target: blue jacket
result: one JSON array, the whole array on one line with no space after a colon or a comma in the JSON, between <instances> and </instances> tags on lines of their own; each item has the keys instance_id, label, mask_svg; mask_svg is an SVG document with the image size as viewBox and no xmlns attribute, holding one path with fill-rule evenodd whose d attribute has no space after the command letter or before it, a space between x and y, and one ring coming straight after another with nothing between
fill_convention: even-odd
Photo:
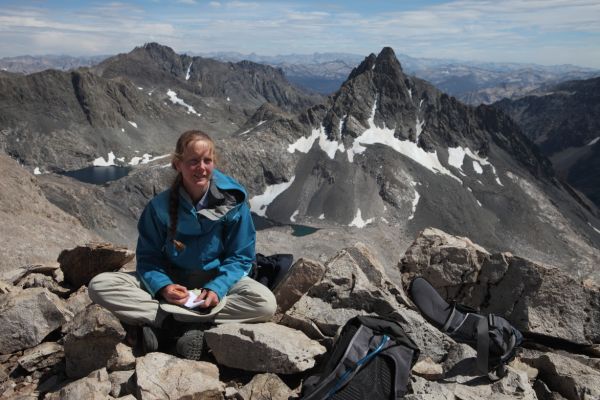
<instances>
[{"instance_id":1,"label":"blue jacket","mask_svg":"<svg viewBox=\"0 0 600 400\"><path fill-rule=\"evenodd\" d=\"M163 287L174 282L169 274L170 268L177 269L178 273L200 269L215 273L214 278L202 286L213 291L222 299L236 282L248 273L255 258L255 247L256 235L247 201L247 194L244 188L232 178L215 169L210 185L207 208L197 211L186 192L180 188L176 239L186 245L184 250L178 251L173 244L168 232L170 224L169 209L170 189L159 194L151 200L144 210L138 223L139 236L136 250L137 264L137 273L146 289L154 296Z\"/></svg>"}]
</instances>

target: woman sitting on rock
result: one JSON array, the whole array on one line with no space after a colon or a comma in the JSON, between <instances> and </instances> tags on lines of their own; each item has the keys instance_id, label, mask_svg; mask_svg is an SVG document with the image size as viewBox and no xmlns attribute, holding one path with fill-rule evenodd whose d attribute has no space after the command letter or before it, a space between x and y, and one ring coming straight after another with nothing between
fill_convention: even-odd
<instances>
[{"instance_id":1,"label":"woman sitting on rock","mask_svg":"<svg viewBox=\"0 0 600 400\"><path fill-rule=\"evenodd\" d=\"M171 164L178 173L171 187L151 200L141 215L138 225L139 236L136 251L137 273L111 272L99 274L89 283L89 296L96 303L106 308L127 324L142 325L143 345L146 352L158 351L159 344L166 349L175 344L175 350L181 357L198 360L202 355L203 331L210 323L247 322L260 322L269 320L275 312L276 302L270 290L247 276L255 256L256 233L252 222L245 189L233 179L214 168L216 163L215 144L209 136L199 131L186 131L178 140Z\"/></svg>"}]
</instances>

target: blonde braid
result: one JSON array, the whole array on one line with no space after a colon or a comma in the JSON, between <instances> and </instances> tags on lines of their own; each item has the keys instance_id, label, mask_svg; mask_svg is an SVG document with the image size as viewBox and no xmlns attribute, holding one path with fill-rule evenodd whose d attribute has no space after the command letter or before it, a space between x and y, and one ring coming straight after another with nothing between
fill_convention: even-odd
<instances>
[{"instance_id":1,"label":"blonde braid","mask_svg":"<svg viewBox=\"0 0 600 400\"><path fill-rule=\"evenodd\" d=\"M182 251L185 249L185 245L181 242L176 239L177 226L178 218L179 194L179 185L181 184L182 180L181 174L177 174L177 176L171 186L171 189L169 201L169 214L171 223L169 229L169 235L172 239L173 244L178 251Z\"/></svg>"}]
</instances>

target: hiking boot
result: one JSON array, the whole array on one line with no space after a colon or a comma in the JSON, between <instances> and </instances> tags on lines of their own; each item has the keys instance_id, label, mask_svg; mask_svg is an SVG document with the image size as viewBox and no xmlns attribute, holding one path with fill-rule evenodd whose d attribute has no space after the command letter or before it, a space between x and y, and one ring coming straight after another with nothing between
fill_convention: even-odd
<instances>
[{"instance_id":1,"label":"hiking boot","mask_svg":"<svg viewBox=\"0 0 600 400\"><path fill-rule=\"evenodd\" d=\"M158 337L159 335L158 328L146 325L142 327L142 348L144 353L146 354L157 351L159 346L159 342Z\"/></svg>"},{"instance_id":2,"label":"hiking boot","mask_svg":"<svg viewBox=\"0 0 600 400\"><path fill-rule=\"evenodd\" d=\"M122 341L128 346L133 348L138 344L141 328L139 325L132 325L121 321L121 325L122 325L126 333L125 339Z\"/></svg>"},{"instance_id":3,"label":"hiking boot","mask_svg":"<svg viewBox=\"0 0 600 400\"><path fill-rule=\"evenodd\" d=\"M178 338L176 344L176 350L177 354L186 359L198 361L202 356L204 341L204 331L202 328L195 327L186 330L181 337Z\"/></svg>"}]
</instances>

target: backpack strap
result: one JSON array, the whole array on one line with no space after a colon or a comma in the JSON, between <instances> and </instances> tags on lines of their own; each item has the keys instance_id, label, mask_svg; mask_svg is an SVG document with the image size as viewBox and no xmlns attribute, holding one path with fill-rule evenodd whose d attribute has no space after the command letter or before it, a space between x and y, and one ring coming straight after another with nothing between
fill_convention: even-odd
<instances>
[{"instance_id":1,"label":"backpack strap","mask_svg":"<svg viewBox=\"0 0 600 400\"><path fill-rule=\"evenodd\" d=\"M477 370L483 374L487 374L490 380L495 381L500 379L506 375L507 371L505 364L515 356L517 348L522 342L523 338L521 333L516 329L505 319L490 313L487 318L482 318L478 321L477 328ZM495 350L491 358L490 356L490 349Z\"/></svg>"},{"instance_id":2,"label":"backpack strap","mask_svg":"<svg viewBox=\"0 0 600 400\"><path fill-rule=\"evenodd\" d=\"M390 343L388 335L376 335L373 330L361 324L348 344L346 350L335 368L326 377L318 377L314 380L320 382L309 395L302 398L305 400L326 399L342 388L351 378L359 372L361 368L377 354L384 350ZM312 384L307 379L306 384Z\"/></svg>"},{"instance_id":3,"label":"backpack strap","mask_svg":"<svg viewBox=\"0 0 600 400\"><path fill-rule=\"evenodd\" d=\"M353 364L349 365L345 363L347 367L346 371L339 377L331 390L327 393L326 398L328 398L339 390L349 380L359 371L361 367L373 358L374 356L382 351L389 340L389 336L383 335L380 342L377 347L368 353L362 358L357 361Z\"/></svg>"},{"instance_id":4,"label":"backpack strap","mask_svg":"<svg viewBox=\"0 0 600 400\"><path fill-rule=\"evenodd\" d=\"M311 393L303 398L303 400L310 400L323 399L330 395L331 388L336 385L337 380L341 378L346 372L349 369L361 359L368 355L369 349L366 345L373 336L373 331L364 325L360 325L352 337L339 361L333 370L326 376L320 376L312 377L316 383L320 381L318 385L313 388ZM313 384L307 380L306 384ZM349 380L346 377L345 381Z\"/></svg>"},{"instance_id":5,"label":"backpack strap","mask_svg":"<svg viewBox=\"0 0 600 400\"><path fill-rule=\"evenodd\" d=\"M476 363L478 371L483 374L487 374L489 369L488 370L489 360L489 325L491 325L488 320L494 315L490 314L488 318L481 318L477 325L477 359Z\"/></svg>"},{"instance_id":6,"label":"backpack strap","mask_svg":"<svg viewBox=\"0 0 600 400\"><path fill-rule=\"evenodd\" d=\"M405 346L400 345L396 345L389 348L382 353L382 355L390 358L394 363L395 370L394 383L393 381L394 387L395 399L402 399L407 391L410 374L414 361L415 350Z\"/></svg>"}]
</instances>

